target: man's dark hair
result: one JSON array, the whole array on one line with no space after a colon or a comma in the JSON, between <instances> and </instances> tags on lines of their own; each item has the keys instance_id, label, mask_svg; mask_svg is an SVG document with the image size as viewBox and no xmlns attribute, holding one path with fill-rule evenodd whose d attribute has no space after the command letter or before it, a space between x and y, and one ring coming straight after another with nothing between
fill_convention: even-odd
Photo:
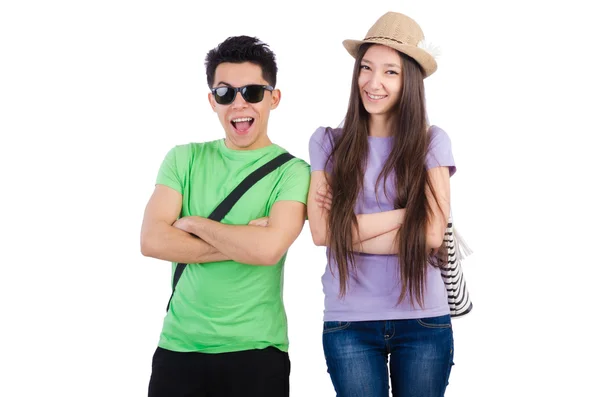
<instances>
[{"instance_id":1,"label":"man's dark hair","mask_svg":"<svg viewBox=\"0 0 600 397\"><path fill-rule=\"evenodd\" d=\"M254 37L244 36L236 36L228 38L215 48L209 51L205 59L208 88L213 88L215 73L217 66L222 63L240 63L249 62L260 66L262 70L262 76L271 86L275 87L276 83L277 67L274 54L265 43Z\"/></svg>"}]
</instances>

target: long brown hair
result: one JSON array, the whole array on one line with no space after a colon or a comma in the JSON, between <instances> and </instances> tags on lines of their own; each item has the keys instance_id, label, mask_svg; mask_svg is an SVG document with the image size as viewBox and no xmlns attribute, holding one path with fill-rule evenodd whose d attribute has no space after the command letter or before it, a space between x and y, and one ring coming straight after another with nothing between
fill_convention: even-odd
<instances>
[{"instance_id":1,"label":"long brown hair","mask_svg":"<svg viewBox=\"0 0 600 397\"><path fill-rule=\"evenodd\" d=\"M393 135L392 149L377 180L376 187L383 181L384 191L388 176L396 179L396 197L393 208L405 208L404 221L397 234L399 275L402 281L399 303L409 294L412 303L416 302L422 307L427 263L438 266L439 262L430 261L430 257L426 250L426 229L428 218L432 212L426 196L426 186L432 187L425 166L426 156L430 141L428 133L423 78L421 67L411 58L399 52L402 63L402 89L391 120ZM333 167L329 183L334 197L329 217L329 229L330 259L335 259L338 267L341 297L346 294L350 270L357 268L352 247L352 226L358 227L354 207L362 188L368 152L368 125L369 115L362 103L358 81L363 56L371 45L367 44L360 47L354 67L350 99L341 136L333 137L333 148L328 160Z\"/></svg>"}]
</instances>

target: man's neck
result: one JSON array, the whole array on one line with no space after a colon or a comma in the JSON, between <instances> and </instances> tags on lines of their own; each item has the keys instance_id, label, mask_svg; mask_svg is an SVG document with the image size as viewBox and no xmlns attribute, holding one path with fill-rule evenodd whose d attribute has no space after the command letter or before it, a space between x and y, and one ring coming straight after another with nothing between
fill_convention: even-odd
<instances>
[{"instance_id":1,"label":"man's neck","mask_svg":"<svg viewBox=\"0 0 600 397\"><path fill-rule=\"evenodd\" d=\"M257 150L272 145L272 143L266 134L265 136L256 141L249 146L245 147L240 147L234 144L225 137L225 146L229 149L233 150L246 151Z\"/></svg>"}]
</instances>

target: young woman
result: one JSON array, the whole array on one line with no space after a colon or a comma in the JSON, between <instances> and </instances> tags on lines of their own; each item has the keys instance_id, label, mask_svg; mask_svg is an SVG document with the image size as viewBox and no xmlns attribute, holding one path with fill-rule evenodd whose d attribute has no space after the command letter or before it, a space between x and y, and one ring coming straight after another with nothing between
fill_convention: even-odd
<instances>
[{"instance_id":1,"label":"young woman","mask_svg":"<svg viewBox=\"0 0 600 397\"><path fill-rule=\"evenodd\" d=\"M323 346L329 373L338 396L388 397L390 378L393 396L443 396L453 362L453 337L446 291L440 271L444 252L443 239L450 212L450 195L449 178L455 171L449 136L441 129L427 124L423 80L437 69L436 59L419 45L424 36L417 23L405 15L391 12L382 16L370 29L364 40L346 40L343 45L356 60L352 80L351 96L343 128L318 128L311 138L309 149L312 169L308 208L310 228L315 244L327 246L328 266L322 278L325 295Z\"/></svg>"}]
</instances>

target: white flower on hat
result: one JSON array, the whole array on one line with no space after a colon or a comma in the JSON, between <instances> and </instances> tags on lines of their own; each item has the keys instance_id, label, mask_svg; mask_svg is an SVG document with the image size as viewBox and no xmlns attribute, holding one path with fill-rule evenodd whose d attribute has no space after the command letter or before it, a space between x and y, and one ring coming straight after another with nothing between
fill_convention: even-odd
<instances>
[{"instance_id":1,"label":"white flower on hat","mask_svg":"<svg viewBox=\"0 0 600 397\"><path fill-rule=\"evenodd\" d=\"M417 48L418 47L425 51L435 59L438 59L442 54L441 48L438 46L424 39L423 39L417 44Z\"/></svg>"}]
</instances>

